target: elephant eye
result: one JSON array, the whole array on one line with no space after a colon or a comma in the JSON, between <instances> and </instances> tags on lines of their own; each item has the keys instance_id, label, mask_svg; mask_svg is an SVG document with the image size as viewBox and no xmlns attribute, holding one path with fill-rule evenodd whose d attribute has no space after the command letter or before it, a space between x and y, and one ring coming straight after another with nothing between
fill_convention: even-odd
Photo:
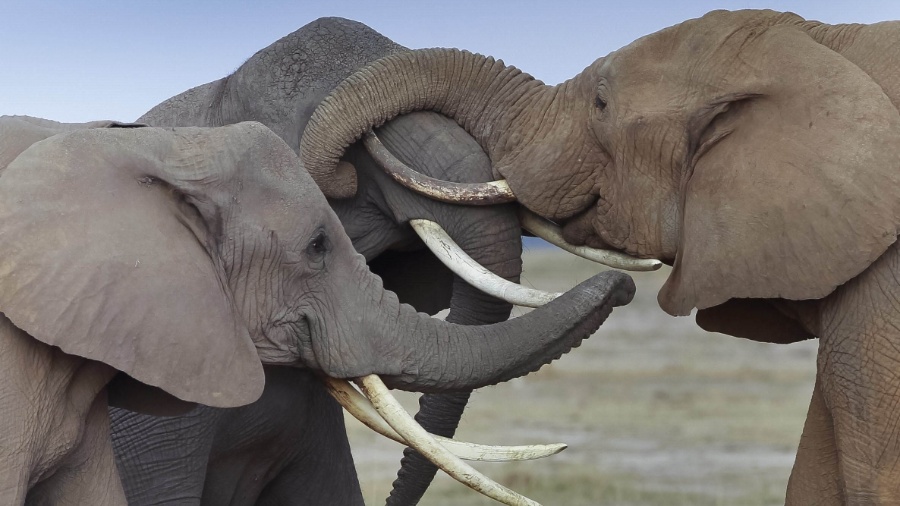
<instances>
[{"instance_id":1,"label":"elephant eye","mask_svg":"<svg viewBox=\"0 0 900 506\"><path fill-rule=\"evenodd\" d=\"M329 242L326 234L324 230L318 230L316 233L307 245L306 252L311 263L318 263L322 261L329 248Z\"/></svg>"},{"instance_id":2,"label":"elephant eye","mask_svg":"<svg viewBox=\"0 0 900 506\"><path fill-rule=\"evenodd\" d=\"M605 81L601 81L597 87L594 104L598 111L602 112L606 109L608 102L608 93L607 86Z\"/></svg>"}]
</instances>

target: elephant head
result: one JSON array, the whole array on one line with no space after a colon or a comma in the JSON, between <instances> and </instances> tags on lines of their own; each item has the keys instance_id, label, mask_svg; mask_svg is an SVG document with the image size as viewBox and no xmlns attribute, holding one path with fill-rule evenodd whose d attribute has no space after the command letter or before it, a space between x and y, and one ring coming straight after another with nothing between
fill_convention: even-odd
<instances>
[{"instance_id":1,"label":"elephant head","mask_svg":"<svg viewBox=\"0 0 900 506\"><path fill-rule=\"evenodd\" d=\"M40 341L75 355L106 363L144 383L159 387L181 399L216 406L239 406L258 398L263 386L261 363L300 365L343 379L378 373L395 386L432 391L480 386L520 375L563 353L595 329L613 306L626 302L632 285L621 275L594 280L537 316L484 327L460 327L433 319L400 304L353 250L336 217L291 150L269 130L254 122L213 129L92 129L53 137L29 147L6 168L0 188L0 229L6 239L0 247L0 309L18 327ZM507 336L526 334L534 350L523 355L489 345L520 347L524 341Z\"/></svg>"},{"instance_id":2,"label":"elephant head","mask_svg":"<svg viewBox=\"0 0 900 506\"><path fill-rule=\"evenodd\" d=\"M328 180L337 193L354 191L346 167L335 171L335 162L347 143L394 115L421 109L432 109L456 119L487 150L497 175L504 176L522 204L541 215L563 223L565 237L573 243L612 247L639 257L658 257L674 265L658 299L663 310L679 316L700 308L698 321L707 328L768 340L769 323L785 318L763 300L821 298L863 270L896 240L900 205L897 201L900 130L900 116L870 68L850 56L860 54L846 28L835 29L788 14L765 11L715 12L645 37L591 64L581 74L557 86L548 86L499 61L457 50L420 50L384 58L347 79L323 103L311 119L301 143L301 153L314 178ZM790 340L806 337L800 330L773 339ZM741 330L726 322L739 317ZM745 299L763 299L761 305Z\"/></svg>"}]
</instances>

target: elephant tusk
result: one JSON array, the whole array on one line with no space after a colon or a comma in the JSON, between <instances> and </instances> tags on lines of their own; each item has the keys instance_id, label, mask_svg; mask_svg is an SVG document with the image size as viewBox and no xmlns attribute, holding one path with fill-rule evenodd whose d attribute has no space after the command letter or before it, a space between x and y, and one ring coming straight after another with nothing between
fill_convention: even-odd
<instances>
[{"instance_id":1,"label":"elephant tusk","mask_svg":"<svg viewBox=\"0 0 900 506\"><path fill-rule=\"evenodd\" d=\"M502 446L484 445L458 441L440 436L428 434L452 453L462 459L473 461L501 462L531 460L547 457L558 453L566 449L568 445L560 444L509 446ZM333 397L355 418L374 431L405 446L410 446L408 442L393 429L378 413L367 398L363 395L347 381L329 377L323 377L326 388Z\"/></svg>"},{"instance_id":2,"label":"elephant tusk","mask_svg":"<svg viewBox=\"0 0 900 506\"><path fill-rule=\"evenodd\" d=\"M520 208L519 214L520 222L525 229L548 242L557 246L566 251L586 259L614 268L631 271L651 271L659 269L662 265L661 261L654 259L640 259L620 252L573 245L564 239L560 229L557 225L524 208Z\"/></svg>"},{"instance_id":3,"label":"elephant tusk","mask_svg":"<svg viewBox=\"0 0 900 506\"><path fill-rule=\"evenodd\" d=\"M562 294L542 291L525 287L502 278L491 272L474 260L459 247L439 224L427 220L415 219L410 220L410 224L426 245L438 258L442 262L456 274L473 286L485 293L519 306L532 307L539 307L555 299Z\"/></svg>"},{"instance_id":4,"label":"elephant tusk","mask_svg":"<svg viewBox=\"0 0 900 506\"><path fill-rule=\"evenodd\" d=\"M513 506L540 506L539 504L495 482L459 459L438 443L419 425L412 418L393 397L379 377L375 375L369 375L357 381L363 392L371 401L374 407L383 418L422 455L452 477L476 491L501 503Z\"/></svg>"},{"instance_id":5,"label":"elephant tusk","mask_svg":"<svg viewBox=\"0 0 900 506\"><path fill-rule=\"evenodd\" d=\"M506 203L515 201L516 197L505 180L482 183L460 183L445 181L430 177L420 173L409 167L397 158L383 145L374 132L370 131L364 135L364 144L369 152L386 173L400 184L418 193L439 201L458 204L477 205L490 205Z\"/></svg>"}]
</instances>

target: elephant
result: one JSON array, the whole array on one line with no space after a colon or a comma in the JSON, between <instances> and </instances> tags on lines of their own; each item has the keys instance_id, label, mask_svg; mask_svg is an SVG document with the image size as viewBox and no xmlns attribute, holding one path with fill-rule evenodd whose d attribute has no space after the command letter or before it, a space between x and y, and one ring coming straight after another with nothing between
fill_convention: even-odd
<instances>
[{"instance_id":1,"label":"elephant","mask_svg":"<svg viewBox=\"0 0 900 506\"><path fill-rule=\"evenodd\" d=\"M438 261L408 224L414 220L430 220L440 225L468 256L503 279L517 282L521 269L521 233L516 204L474 207L438 202L409 191L384 173L362 145L356 145L348 151L346 161L359 168L359 191L351 198L329 200L357 251L365 257L373 271L384 279L385 286L418 310L432 314L449 307L448 321L468 325L496 323L508 319L512 304L480 292ZM285 493L296 498L307 479L299 477L309 466L294 462L305 458L306 425L293 423L307 401L299 399L294 407L288 399L222 414L206 407L175 420L112 409L113 443L128 495L133 504L158 503L163 485L174 501L188 495L209 504L219 504L226 488L249 504L272 494L268 489L295 489ZM340 18L322 18L306 25L258 52L229 76L186 91L155 106L136 121L157 126L216 126L246 120L261 121L295 149L299 149L299 137L317 104L343 78L375 59L407 50L363 24ZM394 155L432 177L464 182L486 182L492 178L490 163L480 146L453 121L428 111L400 117L378 130L379 137ZM243 426L243 432L254 434L260 445L243 453L248 470L260 464L253 453L265 453L264 446L288 439L300 444L286 452L269 452L265 466L285 469L253 482L253 491L234 491L244 483L229 472L220 472L214 455L231 454L229 438L216 436L218 425ZM468 391L423 396L417 421L431 433L452 437L469 396ZM412 504L418 501L432 479L437 468L412 449L407 449L388 504ZM189 479L173 480L172 475L186 476L185 466L193 470ZM168 443L175 437L186 442L175 448ZM269 380L290 381L288 372ZM290 396L292 389L279 387L278 392ZM280 412L271 406L284 406Z\"/></svg>"},{"instance_id":2,"label":"elephant","mask_svg":"<svg viewBox=\"0 0 900 506\"><path fill-rule=\"evenodd\" d=\"M333 378L357 378L377 374L391 387L422 391L441 391L480 387L524 374L565 353L599 327L614 307L627 302L634 290L629 278L622 273L603 273L525 317L480 327L460 326L429 317L400 302L367 267L363 257L355 252L339 221L293 151L274 132L254 121L214 128L117 128L114 122L53 126L45 121L1 117L0 151L9 162L0 175L0 345L2 349L4 414L0 419L0 492L3 504L124 504L126 500L113 457L106 406L119 400L130 408L176 414L196 403L219 408L246 406L262 396L266 376L262 364L296 368ZM15 157L6 144L25 149ZM514 357L524 345L526 355Z\"/></svg>"},{"instance_id":3,"label":"elephant","mask_svg":"<svg viewBox=\"0 0 900 506\"><path fill-rule=\"evenodd\" d=\"M391 117L417 110L433 110L453 118L479 141L491 159L495 176L504 179L523 206L560 224L569 243L609 248L673 265L657 299L662 309L675 316L696 312L696 321L703 329L776 344L818 337L817 379L786 495L787 504L892 503L900 501L900 439L894 430L900 385L894 372L900 355L897 234L900 223L900 85L895 77L900 64L899 23L831 25L769 10L716 11L648 35L590 64L580 75L551 87L498 60L454 49L423 50L388 56L350 76L327 97L313 115L301 139L301 156L312 176L331 199L356 193L354 167L336 163L348 144Z\"/></svg>"}]
</instances>

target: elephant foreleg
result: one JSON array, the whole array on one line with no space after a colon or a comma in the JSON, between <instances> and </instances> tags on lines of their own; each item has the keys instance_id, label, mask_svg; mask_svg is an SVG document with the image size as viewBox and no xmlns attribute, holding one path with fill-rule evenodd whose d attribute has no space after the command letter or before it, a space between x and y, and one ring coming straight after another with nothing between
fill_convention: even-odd
<instances>
[{"instance_id":1,"label":"elephant foreleg","mask_svg":"<svg viewBox=\"0 0 900 506\"><path fill-rule=\"evenodd\" d=\"M109 419L107 413L107 399L104 392L93 403L85 420L85 428L80 441L71 455L66 458L64 464L48 479L37 484L30 493L25 505L36 504L52 504L58 506L94 505L99 506L125 506L127 502L116 467L109 432Z\"/></svg>"},{"instance_id":2,"label":"elephant foreleg","mask_svg":"<svg viewBox=\"0 0 900 506\"><path fill-rule=\"evenodd\" d=\"M818 388L822 395L823 403L833 422L833 438L838 464L840 484L846 504L900 504L900 382L900 258L900 253L896 244L865 271L832 293L819 308L820 346L818 358Z\"/></svg>"},{"instance_id":3,"label":"elephant foreleg","mask_svg":"<svg viewBox=\"0 0 900 506\"><path fill-rule=\"evenodd\" d=\"M797 454L788 485L785 505L789 506L809 504L810 498L815 497L816 503L823 506L843 504L843 494L841 489L837 451L835 444L833 421L825 403L819 380L817 376L808 413L799 445Z\"/></svg>"},{"instance_id":4,"label":"elephant foreleg","mask_svg":"<svg viewBox=\"0 0 900 506\"><path fill-rule=\"evenodd\" d=\"M403 506L417 504L427 489L436 474L438 468L413 448L405 448L397 478L393 483L390 495L386 501L386 506ZM446 437L453 437L469 399L471 391L442 394L426 394L420 397L420 410L415 416L416 421L430 433Z\"/></svg>"},{"instance_id":5,"label":"elephant foreleg","mask_svg":"<svg viewBox=\"0 0 900 506\"><path fill-rule=\"evenodd\" d=\"M0 314L0 370L4 375L0 385L0 405L4 409L0 421L0 503L7 505L34 504L41 505L95 504L101 506L126 503L112 459L106 408L105 387L116 371L104 364L65 354L58 348L41 343L13 325L4 315Z\"/></svg>"}]
</instances>

